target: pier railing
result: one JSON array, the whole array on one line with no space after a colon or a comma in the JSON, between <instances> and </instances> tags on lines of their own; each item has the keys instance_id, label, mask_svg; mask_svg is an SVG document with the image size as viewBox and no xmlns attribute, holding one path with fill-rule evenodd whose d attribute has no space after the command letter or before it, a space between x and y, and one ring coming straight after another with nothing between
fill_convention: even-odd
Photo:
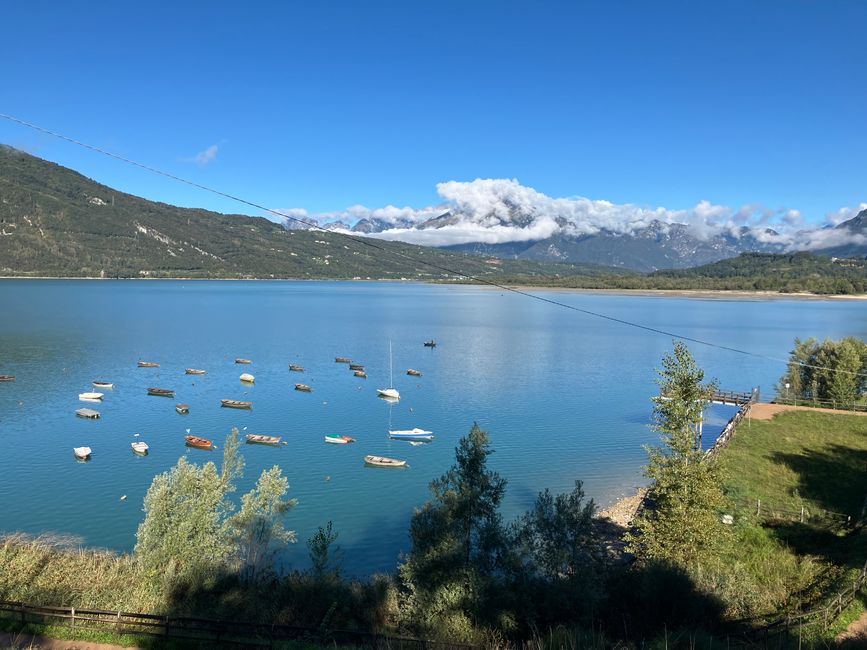
<instances>
[{"instance_id":1,"label":"pier railing","mask_svg":"<svg viewBox=\"0 0 867 650\"><path fill-rule=\"evenodd\" d=\"M473 650L473 645L441 642L409 637L383 635L351 630L329 630L278 624L270 624L151 614L35 605L14 601L0 601L0 619L15 621L23 627L30 624L66 625L72 633L77 630L108 632L123 635L154 637L166 640L175 640L258 647L271 647L276 643L288 641L304 641L318 645L350 646L388 650Z\"/></svg>"}]
</instances>

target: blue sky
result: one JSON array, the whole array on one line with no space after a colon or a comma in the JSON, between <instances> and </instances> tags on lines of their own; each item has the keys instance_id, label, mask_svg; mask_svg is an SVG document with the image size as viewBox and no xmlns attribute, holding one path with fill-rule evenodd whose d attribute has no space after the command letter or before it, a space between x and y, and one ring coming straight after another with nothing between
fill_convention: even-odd
<instances>
[{"instance_id":1,"label":"blue sky","mask_svg":"<svg viewBox=\"0 0 867 650\"><path fill-rule=\"evenodd\" d=\"M484 178L514 179L551 197L580 197L672 210L689 209L703 200L722 206L760 205L771 210L798 209L808 222L820 222L827 213L867 201L867 52L862 29L867 23L867 2L473 2L159 3L47 3L35 1L4 6L3 73L0 110L147 163L270 206L329 212L352 206L428 206L441 202L436 183ZM252 211L0 120L0 141L71 167L118 189L169 203L248 213Z\"/></svg>"}]
</instances>

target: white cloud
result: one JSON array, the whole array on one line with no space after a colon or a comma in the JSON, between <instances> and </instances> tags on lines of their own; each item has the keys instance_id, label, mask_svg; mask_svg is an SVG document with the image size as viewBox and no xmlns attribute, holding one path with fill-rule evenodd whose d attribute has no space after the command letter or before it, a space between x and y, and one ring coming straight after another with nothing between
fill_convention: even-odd
<instances>
[{"instance_id":1,"label":"white cloud","mask_svg":"<svg viewBox=\"0 0 867 650\"><path fill-rule=\"evenodd\" d=\"M202 151L198 152L194 157L182 159L186 162L191 162L203 166L207 165L216 160L219 146L218 144L213 144Z\"/></svg>"},{"instance_id":2,"label":"white cloud","mask_svg":"<svg viewBox=\"0 0 867 650\"><path fill-rule=\"evenodd\" d=\"M737 209L703 200L691 208L674 210L663 207L647 207L578 197L554 198L521 184L515 179L478 179L471 181L447 181L435 186L443 202L435 205L419 208L389 205L379 208L354 205L340 211L311 214L298 207L283 212L325 225L338 222L351 226L362 220L376 221L383 231L371 235L379 238L433 246L480 242L491 244L539 240L558 234L578 236L596 234L603 230L617 234L629 234L658 222L663 225L686 224L698 238L707 239L721 234L739 238L744 227L752 228L751 233L757 240L793 249L816 248L831 245L824 242L850 237L847 233L832 235L820 228L806 229L801 211L785 208L771 209L758 204L748 204ZM857 208L844 208L827 216L828 223L836 224L852 217L867 206L863 204ZM448 212L448 218L430 221Z\"/></svg>"}]
</instances>

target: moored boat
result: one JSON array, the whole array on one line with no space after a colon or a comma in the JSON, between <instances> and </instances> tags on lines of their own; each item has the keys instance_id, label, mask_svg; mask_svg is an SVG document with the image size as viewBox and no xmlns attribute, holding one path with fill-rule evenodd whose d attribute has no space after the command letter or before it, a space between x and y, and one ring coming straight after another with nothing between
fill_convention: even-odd
<instances>
[{"instance_id":1,"label":"moored boat","mask_svg":"<svg viewBox=\"0 0 867 650\"><path fill-rule=\"evenodd\" d=\"M290 371L299 372L304 372L304 367L300 365L296 364L291 364L289 365L289 369Z\"/></svg>"},{"instance_id":2,"label":"moored boat","mask_svg":"<svg viewBox=\"0 0 867 650\"><path fill-rule=\"evenodd\" d=\"M97 388L108 389L113 389L113 383L105 381L98 380L94 380L92 383L93 386Z\"/></svg>"},{"instance_id":3,"label":"moored boat","mask_svg":"<svg viewBox=\"0 0 867 650\"><path fill-rule=\"evenodd\" d=\"M393 377L392 345L390 340L389 344L390 378L389 387L384 389L377 389L378 396L384 398L392 400L400 400L400 394L398 390L394 388Z\"/></svg>"},{"instance_id":4,"label":"moored boat","mask_svg":"<svg viewBox=\"0 0 867 650\"><path fill-rule=\"evenodd\" d=\"M251 401L231 400L226 399L221 401L221 406L226 407L240 409L251 409L253 404Z\"/></svg>"},{"instance_id":5,"label":"moored boat","mask_svg":"<svg viewBox=\"0 0 867 650\"><path fill-rule=\"evenodd\" d=\"M97 419L100 417L100 413L95 410L87 408L80 408L75 411L76 416L88 419Z\"/></svg>"},{"instance_id":6,"label":"moored boat","mask_svg":"<svg viewBox=\"0 0 867 650\"><path fill-rule=\"evenodd\" d=\"M139 360L137 364L138 368L152 368L159 367L160 363L154 362L143 361Z\"/></svg>"},{"instance_id":7,"label":"moored boat","mask_svg":"<svg viewBox=\"0 0 867 650\"><path fill-rule=\"evenodd\" d=\"M407 461L405 460L383 457L372 455L368 455L364 457L365 464L381 467L405 467Z\"/></svg>"},{"instance_id":8,"label":"moored boat","mask_svg":"<svg viewBox=\"0 0 867 650\"><path fill-rule=\"evenodd\" d=\"M79 394L79 399L83 401L101 401L104 395L105 394L97 392L85 392Z\"/></svg>"},{"instance_id":9,"label":"moored boat","mask_svg":"<svg viewBox=\"0 0 867 650\"><path fill-rule=\"evenodd\" d=\"M154 396L171 397L175 397L175 391L171 389L168 389L151 387L147 389L148 395Z\"/></svg>"},{"instance_id":10,"label":"moored boat","mask_svg":"<svg viewBox=\"0 0 867 650\"><path fill-rule=\"evenodd\" d=\"M311 392L313 391L312 387L306 384L300 383L296 383L295 386L295 390L298 391L307 392Z\"/></svg>"},{"instance_id":11,"label":"moored boat","mask_svg":"<svg viewBox=\"0 0 867 650\"><path fill-rule=\"evenodd\" d=\"M203 375L207 373L207 371L203 369L191 368L186 368L185 370L185 374L192 375Z\"/></svg>"},{"instance_id":12,"label":"moored boat","mask_svg":"<svg viewBox=\"0 0 867 650\"><path fill-rule=\"evenodd\" d=\"M249 373L242 373L239 378L241 382L250 383L254 383L255 381L255 376Z\"/></svg>"},{"instance_id":13,"label":"moored boat","mask_svg":"<svg viewBox=\"0 0 867 650\"><path fill-rule=\"evenodd\" d=\"M351 359L347 357L343 357L337 356L339 357L335 357L335 362L338 363L344 363L348 364L351 363Z\"/></svg>"},{"instance_id":14,"label":"moored boat","mask_svg":"<svg viewBox=\"0 0 867 650\"><path fill-rule=\"evenodd\" d=\"M354 377L364 378L367 379L367 375L365 371L361 370L354 371Z\"/></svg>"},{"instance_id":15,"label":"moored boat","mask_svg":"<svg viewBox=\"0 0 867 650\"><path fill-rule=\"evenodd\" d=\"M148 444L142 441L131 442L131 447L134 452L141 455L147 455L149 448Z\"/></svg>"},{"instance_id":16,"label":"moored boat","mask_svg":"<svg viewBox=\"0 0 867 650\"><path fill-rule=\"evenodd\" d=\"M246 434L246 442L250 444L278 445L283 441L281 437L253 434Z\"/></svg>"},{"instance_id":17,"label":"moored boat","mask_svg":"<svg viewBox=\"0 0 867 650\"><path fill-rule=\"evenodd\" d=\"M15 381L15 376L11 375L0 375L0 382L10 382Z\"/></svg>"},{"instance_id":18,"label":"moored boat","mask_svg":"<svg viewBox=\"0 0 867 650\"><path fill-rule=\"evenodd\" d=\"M188 414L189 412L189 405L187 404L176 404L175 410L180 414Z\"/></svg>"},{"instance_id":19,"label":"moored boat","mask_svg":"<svg viewBox=\"0 0 867 650\"><path fill-rule=\"evenodd\" d=\"M350 364L348 369L355 371L364 371L364 365L360 364Z\"/></svg>"},{"instance_id":20,"label":"moored boat","mask_svg":"<svg viewBox=\"0 0 867 650\"><path fill-rule=\"evenodd\" d=\"M436 347L437 343L432 339L424 342L423 345L426 347Z\"/></svg>"},{"instance_id":21,"label":"moored boat","mask_svg":"<svg viewBox=\"0 0 867 650\"><path fill-rule=\"evenodd\" d=\"M418 428L414 428L410 430L390 430L389 433L390 438L407 440L426 441L431 441L434 437L432 432Z\"/></svg>"},{"instance_id":22,"label":"moored boat","mask_svg":"<svg viewBox=\"0 0 867 650\"><path fill-rule=\"evenodd\" d=\"M336 434L327 434L324 438L325 442L335 444L345 444L356 441L355 439L349 436L343 436Z\"/></svg>"},{"instance_id":23,"label":"moored boat","mask_svg":"<svg viewBox=\"0 0 867 650\"><path fill-rule=\"evenodd\" d=\"M75 457L80 460L85 460L89 459L92 453L91 447L77 447L73 448L73 452Z\"/></svg>"},{"instance_id":24,"label":"moored boat","mask_svg":"<svg viewBox=\"0 0 867 650\"><path fill-rule=\"evenodd\" d=\"M213 442L207 439L196 436L190 435L185 436L186 445L191 447L203 449L213 449Z\"/></svg>"},{"instance_id":25,"label":"moored boat","mask_svg":"<svg viewBox=\"0 0 867 650\"><path fill-rule=\"evenodd\" d=\"M407 375L411 376L420 377L422 376L422 372L418 370L410 368L406 372Z\"/></svg>"},{"instance_id":26,"label":"moored boat","mask_svg":"<svg viewBox=\"0 0 867 650\"><path fill-rule=\"evenodd\" d=\"M253 363L252 360L243 358L236 358L234 363L239 364L248 365Z\"/></svg>"}]
</instances>

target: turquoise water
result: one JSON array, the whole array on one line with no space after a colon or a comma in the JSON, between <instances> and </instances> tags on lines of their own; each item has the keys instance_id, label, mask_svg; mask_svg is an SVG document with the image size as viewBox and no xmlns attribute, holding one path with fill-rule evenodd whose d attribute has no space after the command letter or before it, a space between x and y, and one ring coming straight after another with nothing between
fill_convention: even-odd
<instances>
[{"instance_id":1,"label":"turquoise water","mask_svg":"<svg viewBox=\"0 0 867 650\"><path fill-rule=\"evenodd\" d=\"M391 569L406 546L408 522L414 508L427 500L427 485L453 462L454 445L475 421L490 432L495 451L490 464L510 481L503 514L510 518L528 507L539 490L567 491L580 478L588 494L604 505L641 484L642 445L656 441L648 427L656 368L671 344L669 338L516 296L478 287L326 282L228 282L0 281L0 374L16 374L16 383L0 384L0 530L72 534L88 545L131 550L145 492L154 475L171 467L183 454L196 461L219 460L221 454L185 448L186 431L221 442L234 425L246 433L281 435L290 444L276 448L245 444L246 473L240 492L250 488L261 470L277 463L289 478L292 496L300 501L287 520L300 539L282 557L289 566L307 566L306 539L320 526L333 519L348 572L360 574ZM712 300L544 292L578 307L785 359L795 337L867 336L867 305L858 301ZM771 391L785 364L692 345L697 361L726 389ZM432 444L414 446L387 438L388 427L431 429L437 436ZM376 398L376 389L388 386L388 340L393 341L394 382L403 397L396 406ZM115 382L101 405L83 404L76 397L98 378ZM363 456L370 453L408 459L405 471L364 467ZM712 439L733 411L719 406L711 412L706 437ZM366 366L369 379L357 379L335 356L347 356ZM219 408L225 398L253 400L251 412ZM149 385L176 389L176 400L146 396ZM352 435L356 444L327 445L322 437L329 433ZM72 413L83 405L100 410L101 420L81 420ZM94 449L91 462L75 462L71 448L86 445ZM148 457L135 456L128 445L138 438L152 446ZM138 359L159 361L159 369L137 369ZM176 402L190 403L190 414L182 417L173 410ZM256 375L254 387L238 382L242 371ZM206 368L206 376L186 376L184 367ZM294 392L294 382L310 383L314 393ZM233 364L236 356L253 359L251 367ZM303 374L289 372L289 362L306 366ZM409 367L423 371L421 379L404 375ZM434 350L421 346L430 337L440 343Z\"/></svg>"}]
</instances>

